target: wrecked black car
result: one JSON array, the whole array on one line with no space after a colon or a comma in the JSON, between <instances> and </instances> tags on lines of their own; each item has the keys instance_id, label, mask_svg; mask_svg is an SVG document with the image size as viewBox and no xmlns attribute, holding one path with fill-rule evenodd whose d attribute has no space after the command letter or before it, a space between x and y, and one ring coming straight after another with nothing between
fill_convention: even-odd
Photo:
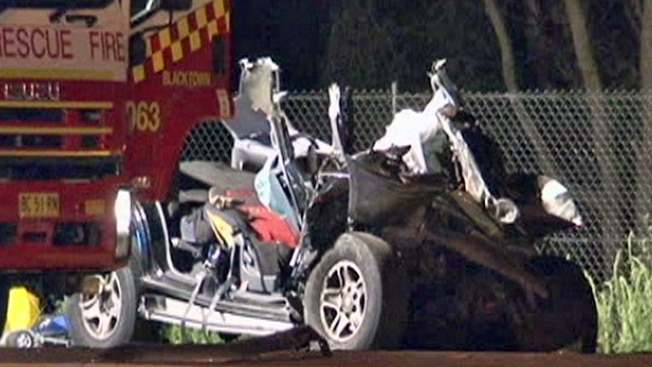
<instances>
[{"instance_id":1,"label":"wrecked black car","mask_svg":"<svg viewBox=\"0 0 652 367\"><path fill-rule=\"evenodd\" d=\"M384 135L364 152L347 151L346 122L339 86L330 87L332 142L326 143L296 130L282 110L278 66L268 58L241 61L241 85L234 120L224 122L235 139L231 165L204 161L182 162L178 196L167 203L137 204L132 222L136 250L128 267L101 278L98 292L75 295L68 304L72 338L77 345L108 347L130 341L138 318L215 331L228 340L241 335L266 335L308 324L335 349L383 349L552 350L572 345L585 352L596 351L597 316L591 288L577 265L564 259L539 254L533 241L552 232L581 226L581 218L567 188L554 179L534 174L504 172L498 146L482 133L446 74L444 60L435 61L429 75L434 97L424 109L398 112Z\"/></svg>"}]
</instances>

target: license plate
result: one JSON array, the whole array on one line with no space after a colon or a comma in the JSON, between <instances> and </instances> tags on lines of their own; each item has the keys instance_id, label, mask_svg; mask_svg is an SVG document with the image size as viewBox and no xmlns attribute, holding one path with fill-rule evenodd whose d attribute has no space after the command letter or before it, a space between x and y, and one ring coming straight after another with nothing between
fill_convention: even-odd
<instances>
[{"instance_id":1,"label":"license plate","mask_svg":"<svg viewBox=\"0 0 652 367\"><path fill-rule=\"evenodd\" d=\"M19 214L21 218L47 218L58 217L60 214L60 208L59 193L51 193L38 192L34 193L19 193Z\"/></svg>"}]
</instances>

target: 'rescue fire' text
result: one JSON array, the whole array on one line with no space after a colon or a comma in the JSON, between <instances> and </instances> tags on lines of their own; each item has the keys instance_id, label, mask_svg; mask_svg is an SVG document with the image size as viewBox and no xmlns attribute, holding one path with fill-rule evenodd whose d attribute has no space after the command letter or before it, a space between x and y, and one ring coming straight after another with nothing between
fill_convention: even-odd
<instances>
[{"instance_id":1,"label":"'rescue fire' text","mask_svg":"<svg viewBox=\"0 0 652 367\"><path fill-rule=\"evenodd\" d=\"M87 32L75 34L71 29L28 27L0 27L0 59L72 60L77 58L106 61L125 61L127 56L124 34L120 32L102 31L92 30Z\"/></svg>"}]
</instances>

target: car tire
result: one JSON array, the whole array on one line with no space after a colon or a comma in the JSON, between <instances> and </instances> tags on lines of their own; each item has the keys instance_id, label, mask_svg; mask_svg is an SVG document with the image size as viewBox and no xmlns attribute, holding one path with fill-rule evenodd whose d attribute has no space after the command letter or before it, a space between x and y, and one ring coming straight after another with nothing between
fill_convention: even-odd
<instances>
[{"instance_id":1,"label":"car tire","mask_svg":"<svg viewBox=\"0 0 652 367\"><path fill-rule=\"evenodd\" d=\"M137 293L135 281L130 267L125 267L99 277L102 285L98 294L91 295L75 294L68 299L66 310L69 321L69 333L74 345L96 348L110 348L128 343L133 336L137 317Z\"/></svg>"},{"instance_id":2,"label":"car tire","mask_svg":"<svg viewBox=\"0 0 652 367\"><path fill-rule=\"evenodd\" d=\"M548 351L560 349L573 349L578 352L587 353L595 353L597 348L598 326L598 319L597 308L592 287L579 266L562 258L545 256L533 259L531 263L533 269L543 277L548 285L549 295L547 299L537 299L535 303L523 301L521 305L520 321L514 329L519 350L538 351Z\"/></svg>"},{"instance_id":3,"label":"car tire","mask_svg":"<svg viewBox=\"0 0 652 367\"><path fill-rule=\"evenodd\" d=\"M18 330L20 331L15 331L7 335L6 340L6 346L13 348L20 348L24 349L37 347L36 339L34 335L31 331L27 330Z\"/></svg>"},{"instance_id":4,"label":"car tire","mask_svg":"<svg viewBox=\"0 0 652 367\"><path fill-rule=\"evenodd\" d=\"M355 232L342 234L331 249L326 252L309 275L306 285L304 299L304 321L326 339L332 349L353 350L376 349L394 349L400 347L406 330L409 293L406 269L385 241L368 233Z\"/></svg>"}]
</instances>

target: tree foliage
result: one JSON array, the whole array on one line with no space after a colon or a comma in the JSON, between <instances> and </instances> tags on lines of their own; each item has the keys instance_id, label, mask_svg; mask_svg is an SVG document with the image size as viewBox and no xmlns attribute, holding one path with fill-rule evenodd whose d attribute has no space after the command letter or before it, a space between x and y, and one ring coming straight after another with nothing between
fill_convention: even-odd
<instances>
[{"instance_id":1,"label":"tree foliage","mask_svg":"<svg viewBox=\"0 0 652 367\"><path fill-rule=\"evenodd\" d=\"M274 0L234 0L235 57L269 55L279 61L285 72L283 79L291 89L318 88L336 79L358 87L386 87L395 79L402 90L424 90L425 72L432 59L446 56L458 83L466 89L480 91L506 90L501 47L484 0ZM598 78L603 88L649 89L652 83L652 0L494 0L495 5L504 22L504 26L513 54L514 77L519 89L564 89L585 87L586 67L583 56L590 50L593 65L591 73ZM572 24L584 24L585 39L573 39L579 36Z\"/></svg>"}]
</instances>

